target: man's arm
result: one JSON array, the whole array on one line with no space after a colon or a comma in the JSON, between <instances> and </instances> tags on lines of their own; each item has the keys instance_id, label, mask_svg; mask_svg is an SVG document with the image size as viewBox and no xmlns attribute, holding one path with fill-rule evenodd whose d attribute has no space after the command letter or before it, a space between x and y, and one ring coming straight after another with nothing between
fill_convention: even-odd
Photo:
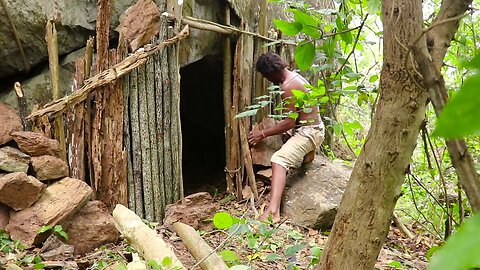
<instances>
[{"instance_id":1,"label":"man's arm","mask_svg":"<svg viewBox=\"0 0 480 270\"><path fill-rule=\"evenodd\" d=\"M252 131L250 133L248 139L250 145L255 145L261 140L269 136L275 135L282 134L291 129L295 127L296 119L291 118L287 117L272 127L264 130L258 131L260 130ZM293 103L285 104L284 113L288 114L296 112L296 109ZM292 95L292 88L286 88L288 89L283 89L284 91L282 95L282 100L288 100Z\"/></svg>"}]
</instances>

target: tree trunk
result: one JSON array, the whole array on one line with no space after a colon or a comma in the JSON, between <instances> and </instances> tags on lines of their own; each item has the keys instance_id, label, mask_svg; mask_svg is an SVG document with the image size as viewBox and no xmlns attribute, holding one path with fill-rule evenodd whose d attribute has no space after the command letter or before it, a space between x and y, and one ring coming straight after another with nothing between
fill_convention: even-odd
<instances>
[{"instance_id":1,"label":"tree trunk","mask_svg":"<svg viewBox=\"0 0 480 270\"><path fill-rule=\"evenodd\" d=\"M356 163L337 214L332 232L328 241L318 269L373 269L379 252L388 232L393 210L401 191L401 187L412 154L415 147L421 124L424 119L427 97L427 93L417 87L408 72L413 74L413 70L407 70L403 63L407 53L405 47L420 35L423 26L422 1L418 0L383 0L382 5L382 18L384 29L384 62L381 75L381 89L376 112L366 142Z\"/></svg>"}]
</instances>

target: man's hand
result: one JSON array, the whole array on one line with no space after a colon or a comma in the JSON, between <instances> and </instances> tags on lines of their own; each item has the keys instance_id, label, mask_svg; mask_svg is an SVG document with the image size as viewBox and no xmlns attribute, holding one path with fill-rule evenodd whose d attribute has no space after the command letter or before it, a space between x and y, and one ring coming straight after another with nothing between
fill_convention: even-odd
<instances>
[{"instance_id":1,"label":"man's hand","mask_svg":"<svg viewBox=\"0 0 480 270\"><path fill-rule=\"evenodd\" d=\"M248 140L248 141L251 146L255 146L258 142L264 138L262 131L257 130L253 130L249 133Z\"/></svg>"}]
</instances>

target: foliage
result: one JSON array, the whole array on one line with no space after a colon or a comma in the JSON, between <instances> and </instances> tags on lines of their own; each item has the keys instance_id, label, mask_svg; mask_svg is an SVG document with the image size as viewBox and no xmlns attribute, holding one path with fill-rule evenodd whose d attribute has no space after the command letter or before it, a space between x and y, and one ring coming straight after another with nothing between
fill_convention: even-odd
<instances>
[{"instance_id":1,"label":"foliage","mask_svg":"<svg viewBox=\"0 0 480 270\"><path fill-rule=\"evenodd\" d=\"M44 225L39 229L38 234L41 234L49 231L53 231L54 234L63 238L66 240L68 240L68 234L63 230L62 225L56 225L53 227L49 225Z\"/></svg>"},{"instance_id":2,"label":"foliage","mask_svg":"<svg viewBox=\"0 0 480 270\"><path fill-rule=\"evenodd\" d=\"M452 235L442 248L435 253L432 258L429 267L430 270L439 270L462 269L480 268L480 238L478 237L480 230L480 214L477 214L465 222L463 224L454 235Z\"/></svg>"},{"instance_id":3,"label":"foliage","mask_svg":"<svg viewBox=\"0 0 480 270\"><path fill-rule=\"evenodd\" d=\"M464 137L473 133L480 131L480 92L478 87L480 84L480 53L477 56L465 65L465 68L475 69L476 73L466 79L461 87L459 92L455 94L444 109L438 121L434 134L448 138L453 138Z\"/></svg>"},{"instance_id":4,"label":"foliage","mask_svg":"<svg viewBox=\"0 0 480 270\"><path fill-rule=\"evenodd\" d=\"M0 228L0 254L6 258L9 257L8 254L14 254L16 255L11 257L15 259L14 263L20 266L30 266L36 269L43 269L44 265L40 256L33 254L26 254L24 250L25 250L25 246L21 242L17 240L15 241L11 239L8 233L4 230Z\"/></svg>"},{"instance_id":5,"label":"foliage","mask_svg":"<svg viewBox=\"0 0 480 270\"><path fill-rule=\"evenodd\" d=\"M254 260L261 260L265 262L274 261L283 261L291 269L299 269L299 265L292 260L298 252L307 248L307 243L304 242L304 236L299 232L295 230L285 231L279 228L279 226L271 227L272 224L256 220L252 220L236 217L226 212L217 212L213 218L213 224L218 229L225 230L229 233L229 237L233 237L237 241L245 244L248 250L247 258L248 262L243 262L241 257L237 254L234 247L230 248L228 247L218 252L219 255L231 269L251 269L251 262ZM321 248L317 246L310 246L310 262L307 269L312 269L318 263L321 252ZM294 244L286 244L284 238L285 237L292 240Z\"/></svg>"}]
</instances>

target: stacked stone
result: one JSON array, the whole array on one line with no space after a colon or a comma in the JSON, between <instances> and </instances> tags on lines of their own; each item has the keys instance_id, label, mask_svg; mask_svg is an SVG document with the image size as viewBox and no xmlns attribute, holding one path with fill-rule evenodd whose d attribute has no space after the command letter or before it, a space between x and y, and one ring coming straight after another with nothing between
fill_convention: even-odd
<instances>
[{"instance_id":1,"label":"stacked stone","mask_svg":"<svg viewBox=\"0 0 480 270\"><path fill-rule=\"evenodd\" d=\"M89 202L93 195L93 190L88 184L81 180L69 178L69 168L67 162L61 158L59 142L46 137L40 133L24 131L20 119L15 110L7 105L0 103L0 229L6 229L13 240L20 240L26 247L41 244L52 232L39 234L40 227L62 225L70 236L67 243L73 246L75 254L83 254L102 244L114 241L118 238L118 233L113 224L113 219L105 205L99 201Z\"/></svg>"}]
</instances>

